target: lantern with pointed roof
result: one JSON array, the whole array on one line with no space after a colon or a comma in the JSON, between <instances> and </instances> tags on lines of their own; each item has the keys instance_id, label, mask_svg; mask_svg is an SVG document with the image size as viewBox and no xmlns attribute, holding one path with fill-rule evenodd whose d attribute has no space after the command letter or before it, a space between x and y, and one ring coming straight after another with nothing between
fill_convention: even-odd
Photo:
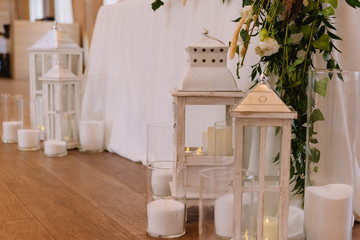
<instances>
[{"instance_id":1,"label":"lantern with pointed roof","mask_svg":"<svg viewBox=\"0 0 360 240\"><path fill-rule=\"evenodd\" d=\"M206 29L201 39L188 47L187 50L189 54L189 65L185 71L185 74L180 89L186 91L236 91L237 89L236 81L227 67L227 56L228 46L219 40L209 35Z\"/></svg>"},{"instance_id":2,"label":"lantern with pointed roof","mask_svg":"<svg viewBox=\"0 0 360 240\"><path fill-rule=\"evenodd\" d=\"M78 124L80 108L80 91L81 93L80 84L83 76L77 76L69 70L64 68L58 63L44 75L38 79L42 82L43 100L43 110L44 114L46 139L49 140L66 141L67 147L68 149L72 149L78 146L79 140L79 133Z\"/></svg>"},{"instance_id":3,"label":"lantern with pointed roof","mask_svg":"<svg viewBox=\"0 0 360 240\"><path fill-rule=\"evenodd\" d=\"M241 235L249 229L242 229L241 218L242 215L241 202L245 199L243 194L249 191L253 191L258 204L257 209L257 219L251 230L257 233L257 239L263 240L268 239L288 239L287 235L289 204L290 149L291 143L291 120L297 117L297 113L293 111L287 106L283 102L277 94L267 83L264 74L259 82L231 113L231 115L235 120L235 150L234 169L235 173L234 184L234 202L240 203L234 205L234 239L237 240L243 239ZM249 189L240 182L242 178L242 173L241 169L247 169L253 172L255 176L255 180L253 189Z\"/></svg>"},{"instance_id":4,"label":"lantern with pointed roof","mask_svg":"<svg viewBox=\"0 0 360 240\"><path fill-rule=\"evenodd\" d=\"M30 107L31 123L33 127L41 130L43 136L44 126L44 119L42 111L43 94L42 89L42 82L38 79L55 66L58 61L63 67L71 72L76 76L81 76L83 72L83 49L76 44L55 21L53 27L29 49L29 59L30 67L29 65L30 95Z\"/></svg>"}]
</instances>

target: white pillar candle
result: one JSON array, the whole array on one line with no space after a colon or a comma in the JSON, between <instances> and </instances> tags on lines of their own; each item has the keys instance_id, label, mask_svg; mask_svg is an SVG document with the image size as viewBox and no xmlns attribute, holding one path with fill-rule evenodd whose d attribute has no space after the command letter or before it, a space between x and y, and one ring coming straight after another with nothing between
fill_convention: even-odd
<instances>
[{"instance_id":1,"label":"white pillar candle","mask_svg":"<svg viewBox=\"0 0 360 240\"><path fill-rule=\"evenodd\" d=\"M264 218L263 227L263 239L266 240L279 240L279 229L278 218L269 216L265 216Z\"/></svg>"},{"instance_id":2,"label":"white pillar candle","mask_svg":"<svg viewBox=\"0 0 360 240\"><path fill-rule=\"evenodd\" d=\"M215 200L214 213L215 231L218 236L227 238L231 238L233 235L233 209L234 195L232 194L226 194Z\"/></svg>"},{"instance_id":3,"label":"white pillar candle","mask_svg":"<svg viewBox=\"0 0 360 240\"><path fill-rule=\"evenodd\" d=\"M20 150L36 150L40 148L40 131L35 129L19 129L18 132L18 146Z\"/></svg>"},{"instance_id":4,"label":"white pillar candle","mask_svg":"<svg viewBox=\"0 0 360 240\"><path fill-rule=\"evenodd\" d=\"M332 240L346 240L351 239L352 214L352 201L353 189L350 185L342 184L328 184L330 185L318 186L310 186L305 188L305 205L304 207L306 240L317 240L321 239Z\"/></svg>"},{"instance_id":5,"label":"white pillar candle","mask_svg":"<svg viewBox=\"0 0 360 240\"><path fill-rule=\"evenodd\" d=\"M80 121L79 124L80 143L82 150L92 151L96 151L103 150L104 140L104 122L102 121Z\"/></svg>"},{"instance_id":6,"label":"white pillar candle","mask_svg":"<svg viewBox=\"0 0 360 240\"><path fill-rule=\"evenodd\" d=\"M3 121L2 124L2 138L4 142L16 142L17 140L17 130L21 128L22 126L22 122L20 121Z\"/></svg>"},{"instance_id":7,"label":"white pillar candle","mask_svg":"<svg viewBox=\"0 0 360 240\"><path fill-rule=\"evenodd\" d=\"M67 153L66 141L49 140L44 142L44 151L47 156L55 156L53 157L60 156L65 156Z\"/></svg>"},{"instance_id":8,"label":"white pillar candle","mask_svg":"<svg viewBox=\"0 0 360 240\"><path fill-rule=\"evenodd\" d=\"M185 205L182 203L174 200L168 199L158 199L147 204L147 232L151 235L160 235L164 236L179 235L184 232L185 212Z\"/></svg>"},{"instance_id":9,"label":"white pillar candle","mask_svg":"<svg viewBox=\"0 0 360 240\"><path fill-rule=\"evenodd\" d=\"M214 154L218 156L229 156L233 155L232 140L232 127L228 126L225 126L225 127L218 128L220 129L215 128L215 142L214 144L215 150Z\"/></svg>"},{"instance_id":10,"label":"white pillar candle","mask_svg":"<svg viewBox=\"0 0 360 240\"><path fill-rule=\"evenodd\" d=\"M209 132L206 131L202 132L202 148L203 146L202 150L205 152L207 152L208 146L208 133Z\"/></svg>"},{"instance_id":11,"label":"white pillar candle","mask_svg":"<svg viewBox=\"0 0 360 240\"><path fill-rule=\"evenodd\" d=\"M159 196L171 196L170 184L168 183L172 182L172 170L170 169L154 169L152 172L151 180L152 190L153 194Z\"/></svg>"},{"instance_id":12,"label":"white pillar candle","mask_svg":"<svg viewBox=\"0 0 360 240\"><path fill-rule=\"evenodd\" d=\"M226 194L222 196L215 200L214 209L214 215L215 231L218 236L226 238L231 238L233 235L233 216L234 194L232 193ZM246 225L251 213L251 196L247 193L243 193L242 198L242 226ZM249 229L242 229L242 232L244 232Z\"/></svg>"}]
</instances>

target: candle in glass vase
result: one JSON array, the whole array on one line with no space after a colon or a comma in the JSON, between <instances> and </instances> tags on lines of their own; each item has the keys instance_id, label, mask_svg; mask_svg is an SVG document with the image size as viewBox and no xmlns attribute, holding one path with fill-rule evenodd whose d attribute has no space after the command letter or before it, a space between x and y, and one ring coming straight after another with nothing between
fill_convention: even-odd
<instances>
[{"instance_id":1,"label":"candle in glass vase","mask_svg":"<svg viewBox=\"0 0 360 240\"><path fill-rule=\"evenodd\" d=\"M152 171L151 181L152 189L153 194L157 196L171 196L170 184L172 181L172 170L170 169L154 169L156 170Z\"/></svg>"},{"instance_id":2,"label":"candle in glass vase","mask_svg":"<svg viewBox=\"0 0 360 240\"><path fill-rule=\"evenodd\" d=\"M54 157L59 157L67 155L67 150L66 143L65 141L49 140L44 142L44 151L47 156Z\"/></svg>"},{"instance_id":3,"label":"candle in glass vase","mask_svg":"<svg viewBox=\"0 0 360 240\"><path fill-rule=\"evenodd\" d=\"M103 151L104 137L104 122L102 121L80 121L79 124L80 146L80 150L83 151Z\"/></svg>"},{"instance_id":4,"label":"candle in glass vase","mask_svg":"<svg viewBox=\"0 0 360 240\"><path fill-rule=\"evenodd\" d=\"M27 151L31 151L40 149L40 131L36 129L19 129L18 132L18 149L20 150Z\"/></svg>"},{"instance_id":5,"label":"candle in glass vase","mask_svg":"<svg viewBox=\"0 0 360 240\"><path fill-rule=\"evenodd\" d=\"M305 205L304 207L306 239L311 240L325 239L328 240L351 239L352 215L353 217L352 208L352 200L353 190L352 186L345 184L329 184L322 186L310 186L305 188Z\"/></svg>"},{"instance_id":6,"label":"candle in glass vase","mask_svg":"<svg viewBox=\"0 0 360 240\"><path fill-rule=\"evenodd\" d=\"M216 234L217 235L221 237L230 238L233 236L233 209L234 195L232 194L227 194L222 196L215 200L214 213L215 230Z\"/></svg>"},{"instance_id":7,"label":"candle in glass vase","mask_svg":"<svg viewBox=\"0 0 360 240\"><path fill-rule=\"evenodd\" d=\"M147 203L147 231L149 235L158 236L173 236L180 235L184 233L185 211L185 205L178 201L170 199L160 199Z\"/></svg>"},{"instance_id":8,"label":"candle in glass vase","mask_svg":"<svg viewBox=\"0 0 360 240\"><path fill-rule=\"evenodd\" d=\"M2 138L4 142L9 143L13 142L17 142L17 132L22 126L22 122L20 121L3 121L2 124Z\"/></svg>"}]
</instances>

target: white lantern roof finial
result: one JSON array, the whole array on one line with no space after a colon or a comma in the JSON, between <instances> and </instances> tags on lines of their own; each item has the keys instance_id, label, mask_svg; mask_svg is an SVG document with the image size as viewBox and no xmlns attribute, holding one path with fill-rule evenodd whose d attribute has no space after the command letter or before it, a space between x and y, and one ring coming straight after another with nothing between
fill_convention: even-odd
<instances>
[{"instance_id":1,"label":"white lantern roof finial","mask_svg":"<svg viewBox=\"0 0 360 240\"><path fill-rule=\"evenodd\" d=\"M224 42L210 35L209 34L209 29L208 31L205 27L204 29L203 27L204 31L202 34L203 37L201 39L190 45L190 47L227 47Z\"/></svg>"},{"instance_id":2,"label":"white lantern roof finial","mask_svg":"<svg viewBox=\"0 0 360 240\"><path fill-rule=\"evenodd\" d=\"M38 49L46 50L61 49L68 48L77 49L81 49L79 45L74 42L63 29L55 20L54 23L50 30L47 31L46 34L41 37L29 50L40 50Z\"/></svg>"}]
</instances>

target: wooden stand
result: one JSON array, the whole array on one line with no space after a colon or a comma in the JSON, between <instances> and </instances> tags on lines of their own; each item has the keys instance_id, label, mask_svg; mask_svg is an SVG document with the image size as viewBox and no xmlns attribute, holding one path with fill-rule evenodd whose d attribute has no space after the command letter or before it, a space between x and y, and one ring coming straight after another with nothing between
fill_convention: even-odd
<instances>
[{"instance_id":1,"label":"wooden stand","mask_svg":"<svg viewBox=\"0 0 360 240\"><path fill-rule=\"evenodd\" d=\"M188 91L183 91L176 89L171 89L170 91L174 99L174 120L176 125L175 130L175 142L176 160L185 163L187 166L187 182L186 195L187 199L198 199L199 195L199 180L200 178L198 174L192 174L189 172L199 171L205 168L221 164L232 164L233 160L233 157L226 157L226 156L214 158L214 156L199 155L201 156L193 155L185 155L185 133L186 105L224 105L226 108L226 119L230 120L229 112L237 105L246 94L244 91L206 91L202 92ZM199 179L195 179L196 176Z\"/></svg>"}]
</instances>

